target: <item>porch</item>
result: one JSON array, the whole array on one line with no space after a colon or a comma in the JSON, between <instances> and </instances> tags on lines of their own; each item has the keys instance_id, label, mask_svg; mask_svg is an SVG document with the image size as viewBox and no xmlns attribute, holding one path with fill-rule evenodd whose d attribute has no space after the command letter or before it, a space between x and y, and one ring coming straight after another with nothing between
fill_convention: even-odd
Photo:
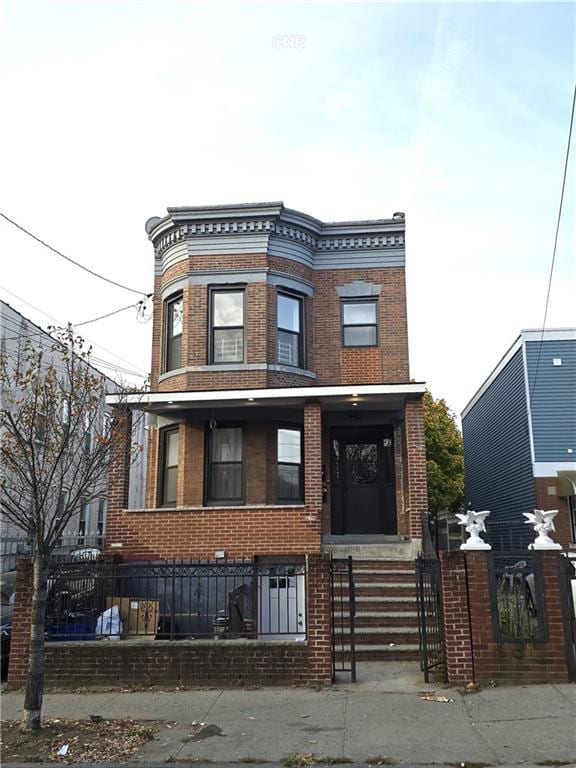
<instances>
[{"instance_id":1,"label":"porch","mask_svg":"<svg viewBox=\"0 0 576 768\"><path fill-rule=\"evenodd\" d=\"M107 550L122 550L123 556L167 559L177 557L252 557L265 554L309 554L324 551L362 556L364 547L370 556L412 559L421 539L421 514L426 508L425 450L422 405L423 384L406 384L157 393L129 397L129 408L146 410L148 423L148 467L146 506L142 509L128 509L126 489L126 446L115 445L120 462L114 461L108 510ZM112 395L108 400L112 404L120 400Z\"/></svg>"}]
</instances>

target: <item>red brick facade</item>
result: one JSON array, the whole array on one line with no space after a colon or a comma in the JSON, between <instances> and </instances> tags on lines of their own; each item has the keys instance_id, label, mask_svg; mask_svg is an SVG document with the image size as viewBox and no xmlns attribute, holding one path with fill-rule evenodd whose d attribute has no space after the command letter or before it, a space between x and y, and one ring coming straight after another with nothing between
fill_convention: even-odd
<instances>
[{"instance_id":1,"label":"red brick facade","mask_svg":"<svg viewBox=\"0 0 576 768\"><path fill-rule=\"evenodd\" d=\"M489 552L443 552L441 563L444 615L444 631L447 679L451 683L463 683L471 680L484 681L512 681L518 683L568 682L567 646L565 622L566 607L562 602L564 591L561 581L561 554L553 551L537 553L542 573L543 587L543 599L547 629L546 640L536 642L497 642L494 637L489 575Z\"/></svg>"},{"instance_id":2,"label":"red brick facade","mask_svg":"<svg viewBox=\"0 0 576 768\"><path fill-rule=\"evenodd\" d=\"M559 513L554 520L555 531L552 535L553 539L560 544L566 550L574 549L576 546L571 528L569 504L567 496L558 496L558 477L550 477L546 478L540 477L534 479L535 487L535 498L536 508L545 510L558 509Z\"/></svg>"}]
</instances>

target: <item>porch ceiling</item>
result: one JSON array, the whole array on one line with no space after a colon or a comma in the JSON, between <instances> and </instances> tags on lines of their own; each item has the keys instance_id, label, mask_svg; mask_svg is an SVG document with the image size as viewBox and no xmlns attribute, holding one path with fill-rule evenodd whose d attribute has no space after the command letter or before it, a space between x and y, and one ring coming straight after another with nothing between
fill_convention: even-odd
<instances>
[{"instance_id":1,"label":"porch ceiling","mask_svg":"<svg viewBox=\"0 0 576 768\"><path fill-rule=\"evenodd\" d=\"M171 392L157 392L137 394L107 396L107 403L111 405L127 402L131 408L158 414L181 410L226 409L244 407L254 408L263 407L302 407L306 401L320 402L324 411L340 411L349 410L353 407L362 410L371 410L382 408L389 410L401 409L406 398L421 396L425 391L425 384L411 382L398 384L351 385L278 388Z\"/></svg>"}]
</instances>

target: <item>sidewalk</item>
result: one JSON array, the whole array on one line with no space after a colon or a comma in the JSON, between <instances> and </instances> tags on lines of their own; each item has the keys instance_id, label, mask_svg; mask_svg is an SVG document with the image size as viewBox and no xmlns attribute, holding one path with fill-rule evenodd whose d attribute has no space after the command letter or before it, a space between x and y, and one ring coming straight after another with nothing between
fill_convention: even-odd
<instances>
[{"instance_id":1,"label":"sidewalk","mask_svg":"<svg viewBox=\"0 0 576 768\"><path fill-rule=\"evenodd\" d=\"M419 692L436 688L422 684L418 665L408 663L359 666L359 683L343 682L326 691L295 689L220 690L132 693L48 694L45 698L44 716L78 719L95 713L107 718L157 719L178 722L170 729L162 729L158 739L144 746L136 761L158 765L167 761L192 762L279 761L292 752L347 758L359 762L376 756L406 763L482 763L491 765L534 764L546 761L576 761L576 685L558 685L499 687L464 696L458 690L437 688L439 694L453 699L450 703L421 700ZM2 718L19 719L23 696L19 693L7 693L2 696ZM190 727L204 722L204 729Z\"/></svg>"}]
</instances>

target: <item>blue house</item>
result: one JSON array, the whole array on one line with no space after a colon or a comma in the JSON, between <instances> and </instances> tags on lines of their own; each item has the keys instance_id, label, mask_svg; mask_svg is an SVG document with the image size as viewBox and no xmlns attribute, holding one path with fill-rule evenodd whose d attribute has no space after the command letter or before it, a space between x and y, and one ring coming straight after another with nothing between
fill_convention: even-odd
<instances>
[{"instance_id":1,"label":"blue house","mask_svg":"<svg viewBox=\"0 0 576 768\"><path fill-rule=\"evenodd\" d=\"M533 538L532 528L524 524L522 513L535 509L558 509L555 539L567 550L576 548L576 329L552 329L548 330L524 330L505 354L462 412L465 471L466 499L474 510L491 510L488 526L488 537L494 548L525 547Z\"/></svg>"}]
</instances>

